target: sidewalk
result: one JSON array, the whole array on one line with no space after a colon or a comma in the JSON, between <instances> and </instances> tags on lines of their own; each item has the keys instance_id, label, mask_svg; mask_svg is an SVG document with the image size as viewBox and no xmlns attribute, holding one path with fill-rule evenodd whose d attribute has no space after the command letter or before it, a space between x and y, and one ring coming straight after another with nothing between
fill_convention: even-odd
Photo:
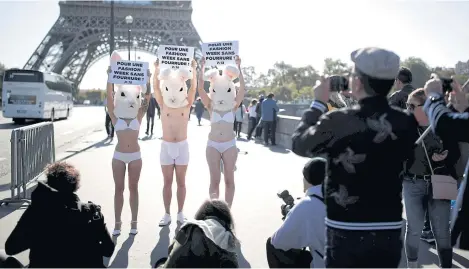
<instances>
[{"instance_id":1,"label":"sidewalk","mask_svg":"<svg viewBox=\"0 0 469 269\"><path fill-rule=\"evenodd\" d=\"M252 141L238 140L238 148L248 154L240 154L238 158L236 176L236 192L232 210L235 221L236 234L241 241L240 260L240 267L268 267L265 252L265 241L282 224L280 210L281 201L276 194L279 190L287 189L297 197L302 196L302 168L307 160L279 147L266 147ZM167 248L174 235L176 224L175 220L168 228L158 228L158 223L164 212L162 197L163 180L160 168L159 157L161 137L160 122L156 121L154 138L147 139L144 134L146 123L143 123L140 145L142 154L143 164L139 188L140 201L139 216L139 234L132 238L127 232L130 228L130 209L128 203L128 191L123 194L126 198L122 218L123 224L121 236L117 240L116 250L108 265L112 267L125 267L148 268L160 258L167 255ZM112 176L111 161L116 141L109 143L102 142L105 132L98 132L85 139L82 144L75 147L75 151L80 152L83 148L91 147L66 160L79 168L82 175L82 186L78 193L82 201L92 201L101 205L109 229L113 228L114 219L113 204L114 185ZM186 217L192 217L202 202L208 197L209 175L205 157L205 150L209 126L208 121L204 121L202 127L196 126L196 120L192 119L189 123L190 162L186 179L187 193L185 211ZM0 245L4 243L23 211L18 210L4 217L0 208ZM422 244L420 260L426 265L438 261ZM173 200L170 211L175 219L177 211L176 194L176 184L173 183ZM27 253L22 253L19 257L23 262L27 262ZM222 180L220 193L224 194L224 185ZM468 253L464 251L464 256L469 257ZM58 156L58 161L63 156Z\"/></svg>"}]
</instances>

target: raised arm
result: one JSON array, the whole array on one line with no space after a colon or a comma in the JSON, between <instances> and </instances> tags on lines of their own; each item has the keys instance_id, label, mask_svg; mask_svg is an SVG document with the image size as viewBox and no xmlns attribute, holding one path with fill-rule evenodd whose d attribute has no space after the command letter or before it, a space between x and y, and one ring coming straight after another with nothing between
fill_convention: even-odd
<instances>
[{"instance_id":1,"label":"raised arm","mask_svg":"<svg viewBox=\"0 0 469 269\"><path fill-rule=\"evenodd\" d=\"M154 63L155 69L155 73L153 77L153 82L154 96L160 108L163 107L163 100L160 87L160 82L159 77L158 79L160 69L159 66L159 59L156 59L158 60Z\"/></svg>"},{"instance_id":2,"label":"raised arm","mask_svg":"<svg viewBox=\"0 0 469 269\"><path fill-rule=\"evenodd\" d=\"M206 108L209 108L210 106L211 101L210 98L206 92L204 88L204 79L205 63L205 59L206 58L202 57L201 62L201 67L199 76L198 87L198 91L199 95L201 98L202 102Z\"/></svg>"},{"instance_id":3,"label":"raised arm","mask_svg":"<svg viewBox=\"0 0 469 269\"><path fill-rule=\"evenodd\" d=\"M192 106L195 99L195 97L197 89L197 62L194 60L192 60L192 72L191 87L188 93L188 106Z\"/></svg>"},{"instance_id":4,"label":"raised arm","mask_svg":"<svg viewBox=\"0 0 469 269\"><path fill-rule=\"evenodd\" d=\"M150 79L152 74L151 73L149 69L148 71L148 78L146 86L146 91L144 97L144 99L142 105L139 110L138 116L138 120L141 121L146 113L148 109L150 99L151 95L151 90Z\"/></svg>"},{"instance_id":5,"label":"raised arm","mask_svg":"<svg viewBox=\"0 0 469 269\"><path fill-rule=\"evenodd\" d=\"M239 107L240 103L244 100L245 90L245 83L244 79L240 65L241 64L241 60L238 55L237 57L236 55L236 63L239 70L239 82L240 84L235 101L235 108Z\"/></svg>"},{"instance_id":6,"label":"raised arm","mask_svg":"<svg viewBox=\"0 0 469 269\"><path fill-rule=\"evenodd\" d=\"M116 119L115 120L114 109L114 100L113 83L107 82L106 93L107 91L107 98L106 96L107 102L107 107L108 113L110 117L113 124L115 123ZM111 67L109 66L107 71L108 75L108 77L111 71Z\"/></svg>"}]
</instances>

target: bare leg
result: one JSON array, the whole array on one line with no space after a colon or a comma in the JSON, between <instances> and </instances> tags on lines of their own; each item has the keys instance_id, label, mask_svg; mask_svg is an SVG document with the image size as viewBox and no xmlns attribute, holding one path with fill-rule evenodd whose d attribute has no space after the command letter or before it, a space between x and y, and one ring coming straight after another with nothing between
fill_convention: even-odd
<instances>
[{"instance_id":1,"label":"bare leg","mask_svg":"<svg viewBox=\"0 0 469 269\"><path fill-rule=\"evenodd\" d=\"M161 166L164 179L163 196L165 211L168 214L170 214L170 207L172 196L172 188L174 169L174 165L163 165Z\"/></svg>"},{"instance_id":2,"label":"bare leg","mask_svg":"<svg viewBox=\"0 0 469 269\"><path fill-rule=\"evenodd\" d=\"M224 167L225 192L225 200L228 204L230 209L233 202L234 195L235 191L234 172L237 159L238 155L238 150L236 146L235 146L226 150L222 155L222 156Z\"/></svg>"},{"instance_id":3,"label":"bare leg","mask_svg":"<svg viewBox=\"0 0 469 269\"><path fill-rule=\"evenodd\" d=\"M121 215L124 201L123 194L125 187L125 182L126 164L120 160L112 159L112 164L113 176L115 184L114 206L115 214L115 230L121 230Z\"/></svg>"},{"instance_id":4,"label":"bare leg","mask_svg":"<svg viewBox=\"0 0 469 269\"><path fill-rule=\"evenodd\" d=\"M207 145L206 152L206 157L210 172L210 181L209 194L211 199L218 199L219 197L219 186L221 177L220 164L221 159L221 155L218 150L212 147L208 146Z\"/></svg>"},{"instance_id":5,"label":"bare leg","mask_svg":"<svg viewBox=\"0 0 469 269\"><path fill-rule=\"evenodd\" d=\"M142 159L141 159L130 162L128 165L128 170L129 192L130 193L129 202L132 216L131 229L137 229L137 223L138 211L139 201L138 186L142 165Z\"/></svg>"},{"instance_id":6,"label":"bare leg","mask_svg":"<svg viewBox=\"0 0 469 269\"><path fill-rule=\"evenodd\" d=\"M184 204L186 195L186 191L185 178L188 165L176 165L175 168L176 175L177 189L178 212L178 213L183 211Z\"/></svg>"}]
</instances>

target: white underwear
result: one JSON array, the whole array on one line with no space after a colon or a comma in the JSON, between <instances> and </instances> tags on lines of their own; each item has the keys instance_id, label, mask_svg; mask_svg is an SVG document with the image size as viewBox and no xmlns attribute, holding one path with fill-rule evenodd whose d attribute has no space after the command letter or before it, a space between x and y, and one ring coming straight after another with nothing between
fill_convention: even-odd
<instances>
[{"instance_id":1,"label":"white underwear","mask_svg":"<svg viewBox=\"0 0 469 269\"><path fill-rule=\"evenodd\" d=\"M171 142L162 141L161 147L160 158L160 165L188 165L189 159L189 148L187 140L182 141L173 143Z\"/></svg>"},{"instance_id":2,"label":"white underwear","mask_svg":"<svg viewBox=\"0 0 469 269\"><path fill-rule=\"evenodd\" d=\"M226 142L216 142L209 139L206 145L215 148L221 154L225 152L227 150L232 147L236 147L236 139L231 140Z\"/></svg>"},{"instance_id":3,"label":"white underwear","mask_svg":"<svg viewBox=\"0 0 469 269\"><path fill-rule=\"evenodd\" d=\"M124 153L116 151L115 150L113 158L117 160L119 160L127 164L133 161L141 159L141 152L125 153Z\"/></svg>"}]
</instances>

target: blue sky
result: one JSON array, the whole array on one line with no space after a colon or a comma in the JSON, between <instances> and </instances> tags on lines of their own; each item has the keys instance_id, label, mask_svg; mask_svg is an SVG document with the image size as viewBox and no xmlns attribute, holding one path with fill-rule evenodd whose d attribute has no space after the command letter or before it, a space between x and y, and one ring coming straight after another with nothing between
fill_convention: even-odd
<instances>
[{"instance_id":1,"label":"blue sky","mask_svg":"<svg viewBox=\"0 0 469 269\"><path fill-rule=\"evenodd\" d=\"M367 46L379 46L393 50L403 58L411 56L420 57L432 66L446 66L453 67L458 60L468 61L469 57L469 17L466 13L469 9L469 1L432 1L428 0L412 1L368 0L280 0L276 1L262 0L193 0L193 22L203 41L217 41L240 40L240 54L244 65L254 65L258 71L265 71L277 61L284 61L296 66L311 64L318 69L322 68L324 58L331 57L349 61L350 52L357 48ZM0 61L8 67L22 67L50 29L59 15L58 1L49 0L37 1L20 1L0 1ZM79 88L103 88L106 81L105 71L108 64L108 59L101 59L89 69ZM155 56L142 53L136 54L146 61L154 61Z\"/></svg>"}]
</instances>

